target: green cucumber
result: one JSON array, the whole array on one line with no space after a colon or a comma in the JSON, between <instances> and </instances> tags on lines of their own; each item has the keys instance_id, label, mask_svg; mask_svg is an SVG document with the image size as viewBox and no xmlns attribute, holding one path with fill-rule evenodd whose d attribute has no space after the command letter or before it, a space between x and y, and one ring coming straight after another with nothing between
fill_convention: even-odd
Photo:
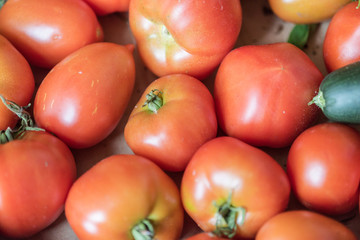
<instances>
[{"instance_id":1,"label":"green cucumber","mask_svg":"<svg viewBox=\"0 0 360 240\"><path fill-rule=\"evenodd\" d=\"M308 105L315 104L320 107L325 116L330 120L336 122L340 122L356 124L360 124L360 61L359 61L343 67L327 74L320 85L318 93Z\"/></svg>"}]
</instances>

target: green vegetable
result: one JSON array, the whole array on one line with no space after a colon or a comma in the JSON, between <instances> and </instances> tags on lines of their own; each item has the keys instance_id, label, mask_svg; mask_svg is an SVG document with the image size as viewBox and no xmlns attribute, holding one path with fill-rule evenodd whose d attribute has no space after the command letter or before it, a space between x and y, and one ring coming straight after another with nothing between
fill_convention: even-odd
<instances>
[{"instance_id":1,"label":"green vegetable","mask_svg":"<svg viewBox=\"0 0 360 240\"><path fill-rule=\"evenodd\" d=\"M301 49L304 49L309 39L311 32L312 31L316 28L317 24L296 24L293 28L289 35L288 42L296 46Z\"/></svg>"}]
</instances>

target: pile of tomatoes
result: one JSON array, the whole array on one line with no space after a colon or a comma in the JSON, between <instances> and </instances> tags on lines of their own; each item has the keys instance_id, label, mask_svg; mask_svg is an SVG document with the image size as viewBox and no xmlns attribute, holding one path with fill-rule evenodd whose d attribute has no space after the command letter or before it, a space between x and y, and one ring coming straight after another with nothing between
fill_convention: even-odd
<instances>
[{"instance_id":1,"label":"pile of tomatoes","mask_svg":"<svg viewBox=\"0 0 360 240\"><path fill-rule=\"evenodd\" d=\"M357 2L349 0L314 1L256 0L105 0L6 0L0 10L0 235L7 238L36 239L40 238L75 239L195 240L246 239L313 239L356 240L360 227L349 228L344 220L354 221L359 217L360 135L358 126L328 121L319 108L309 103L316 94L325 75L360 59L360 10ZM303 50L284 39L278 41L258 35L249 42L242 41L256 24L256 17L262 15L272 29L262 29L264 34L284 31L284 26L316 24L327 27L316 44L318 62L309 50L311 35ZM283 24L276 30L270 20Z\"/></svg>"}]
</instances>

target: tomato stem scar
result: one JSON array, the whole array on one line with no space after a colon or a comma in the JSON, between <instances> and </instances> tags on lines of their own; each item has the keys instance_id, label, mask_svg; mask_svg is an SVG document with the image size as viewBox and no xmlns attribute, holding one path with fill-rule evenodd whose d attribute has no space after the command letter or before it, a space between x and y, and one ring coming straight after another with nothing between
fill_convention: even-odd
<instances>
[{"instance_id":1,"label":"tomato stem scar","mask_svg":"<svg viewBox=\"0 0 360 240\"><path fill-rule=\"evenodd\" d=\"M154 237L154 230L153 226L150 221L151 220L145 219L144 219L141 221L132 228L131 232L135 240L152 240Z\"/></svg>"},{"instance_id":2,"label":"tomato stem scar","mask_svg":"<svg viewBox=\"0 0 360 240\"><path fill-rule=\"evenodd\" d=\"M161 108L163 105L162 92L157 89L152 89L151 92L146 95L146 99L147 99L143 105L141 106L143 107L147 106L152 112L157 113L157 110Z\"/></svg>"}]
</instances>

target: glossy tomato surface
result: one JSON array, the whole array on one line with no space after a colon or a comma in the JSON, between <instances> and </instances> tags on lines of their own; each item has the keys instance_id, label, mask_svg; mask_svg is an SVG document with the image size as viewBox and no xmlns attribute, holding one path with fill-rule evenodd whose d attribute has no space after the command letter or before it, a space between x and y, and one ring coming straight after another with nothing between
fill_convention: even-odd
<instances>
[{"instance_id":1,"label":"glossy tomato surface","mask_svg":"<svg viewBox=\"0 0 360 240\"><path fill-rule=\"evenodd\" d=\"M2 35L0 35L0 94L6 99L14 102L20 106L26 106L30 101L33 95L35 86L34 76L31 68L29 64L22 54ZM5 106L0 100L0 130L4 130L8 128L8 127L13 128L18 120L17 116L5 107Z\"/></svg>"},{"instance_id":2,"label":"glossy tomato surface","mask_svg":"<svg viewBox=\"0 0 360 240\"><path fill-rule=\"evenodd\" d=\"M227 135L238 138L252 145L274 147L284 147L290 145L297 135L310 125L316 118L318 110L315 106L309 106L308 104L316 94L323 77L322 73L306 54L292 44L286 43L275 43L262 45L250 45L239 47L233 50L224 58L217 72L214 87L214 94L216 109L219 125Z\"/></svg>"},{"instance_id":3,"label":"glossy tomato surface","mask_svg":"<svg viewBox=\"0 0 360 240\"><path fill-rule=\"evenodd\" d=\"M295 0L268 0L272 10L278 17L286 21L299 24L304 24L319 23L326 20L331 18L339 9L351 1L351 0Z\"/></svg>"},{"instance_id":4,"label":"glossy tomato surface","mask_svg":"<svg viewBox=\"0 0 360 240\"><path fill-rule=\"evenodd\" d=\"M323 54L325 63L328 71L331 72L344 66L357 61L360 61L360 12L357 8L358 4L357 2L353 2L348 4L337 12L331 20L327 29L323 44Z\"/></svg>"},{"instance_id":5,"label":"glossy tomato surface","mask_svg":"<svg viewBox=\"0 0 360 240\"><path fill-rule=\"evenodd\" d=\"M92 146L100 142L112 132L119 122L127 106L133 90L135 79L135 68L134 59L132 54L133 46L126 46L105 42L87 45L67 57L54 67L46 76L41 83L35 97L34 106L34 115L36 123L41 127L55 134L72 148L84 148Z\"/></svg>"},{"instance_id":6,"label":"glossy tomato surface","mask_svg":"<svg viewBox=\"0 0 360 240\"><path fill-rule=\"evenodd\" d=\"M162 76L175 73L185 73L200 79L202 79L209 75L218 65L227 52L229 52L234 45L240 32L242 21L242 12L240 1L236 0L221 0L217 1L209 0L187 0L183 1L171 0L135 0L130 2L129 13L129 19L130 27L138 44L139 52L144 62L149 69L158 76Z\"/></svg>"},{"instance_id":7,"label":"glossy tomato surface","mask_svg":"<svg viewBox=\"0 0 360 240\"><path fill-rule=\"evenodd\" d=\"M43 230L55 221L63 211L66 197L70 188L76 177L76 167L73 155L67 146L57 138L47 132L39 131L27 131L21 138L4 144L0 145L0 209L1 213L0 218L0 234L14 238L25 238L33 235Z\"/></svg>"},{"instance_id":8,"label":"glossy tomato surface","mask_svg":"<svg viewBox=\"0 0 360 240\"><path fill-rule=\"evenodd\" d=\"M231 230L231 234L236 238L253 238L258 230L268 219L286 209L289 200L290 190L290 184L285 172L277 162L272 157L261 150L232 137L217 137L202 145L195 153L184 172L181 184L181 194L184 207L189 216L194 220L203 231L209 232L213 232L222 237L231 237L227 232L226 225L230 227L231 223L235 223ZM219 209L224 208L225 204L231 205L231 208L237 210L234 218L225 225L219 218L220 213ZM217 232L223 227L223 231ZM227 218L228 214L223 217Z\"/></svg>"},{"instance_id":9,"label":"glossy tomato surface","mask_svg":"<svg viewBox=\"0 0 360 240\"><path fill-rule=\"evenodd\" d=\"M300 202L310 209L330 215L338 215L347 213L352 210L358 205L360 172L360 136L359 132L349 126L337 123L323 123L314 126L304 131L294 142L290 149L287 164L287 172L294 192Z\"/></svg>"},{"instance_id":10,"label":"glossy tomato surface","mask_svg":"<svg viewBox=\"0 0 360 240\"><path fill-rule=\"evenodd\" d=\"M7 37L17 49L21 52L31 65L47 68L51 68L68 55L81 47L91 43L103 40L103 30L99 23L93 10L82 0L8 0L1 9L0 14L0 33Z\"/></svg>"},{"instance_id":11,"label":"glossy tomato surface","mask_svg":"<svg viewBox=\"0 0 360 240\"><path fill-rule=\"evenodd\" d=\"M129 9L130 0L84 0L86 3L90 5L97 15L101 16L110 14L118 12L127 12Z\"/></svg>"},{"instance_id":12,"label":"glossy tomato surface","mask_svg":"<svg viewBox=\"0 0 360 240\"><path fill-rule=\"evenodd\" d=\"M207 87L197 79L188 75L182 74L173 74L156 79L148 86L133 109L124 129L124 137L127 143L134 153L148 158L158 164L162 169L172 171L183 171L193 154L202 144L216 136L217 132L217 122L213 98ZM149 96L149 92L155 98L147 103ZM157 104L158 108L153 109L154 104Z\"/></svg>"},{"instance_id":13,"label":"glossy tomato surface","mask_svg":"<svg viewBox=\"0 0 360 240\"><path fill-rule=\"evenodd\" d=\"M104 239L121 240L130 240L134 239L132 232L135 226L137 226L145 220L153 226L152 239L165 240L178 240L182 230L184 213L181 203L179 191L172 179L167 175L155 164L149 160L139 156L133 155L113 155L102 160L95 165L81 176L74 184L69 193L65 207L65 213L70 225L80 240ZM151 228L145 228L142 230L148 230ZM148 239L146 238L135 238L138 239Z\"/></svg>"}]
</instances>

